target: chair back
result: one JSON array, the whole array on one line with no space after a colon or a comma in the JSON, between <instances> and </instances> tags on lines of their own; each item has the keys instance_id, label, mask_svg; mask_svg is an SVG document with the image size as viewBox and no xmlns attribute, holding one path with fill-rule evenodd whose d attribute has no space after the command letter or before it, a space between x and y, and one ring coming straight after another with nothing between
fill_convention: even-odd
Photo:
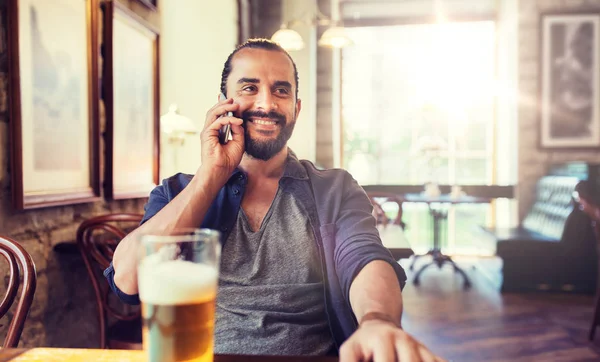
<instances>
[{"instance_id":1,"label":"chair back","mask_svg":"<svg viewBox=\"0 0 600 362\"><path fill-rule=\"evenodd\" d=\"M142 214L117 213L94 217L83 222L77 230L77 244L83 259L96 295L100 328L100 348L107 348L108 344L107 328L110 319L120 321L132 321L140 318L140 312L139 307L126 306L115 300L103 275L103 271L108 268L118 244L129 232L137 227L142 219Z\"/></svg>"},{"instance_id":2,"label":"chair back","mask_svg":"<svg viewBox=\"0 0 600 362\"><path fill-rule=\"evenodd\" d=\"M402 207L403 199L397 195L389 193L379 192L367 192L367 196L368 196L374 209L373 213L377 221L377 225L381 225L385 226L389 224L396 225L405 228L405 224L402 220L403 215L403 211ZM391 219L388 217L384 210L383 205L388 203L393 203L397 205L398 212L395 218Z\"/></svg>"},{"instance_id":3,"label":"chair back","mask_svg":"<svg viewBox=\"0 0 600 362\"><path fill-rule=\"evenodd\" d=\"M17 242L10 238L0 236L0 253L8 262L10 274L6 295L0 304L0 319L4 317L11 307L15 299L18 291L22 272L23 276L23 285L21 289L21 295L8 329L3 348L17 348L25 321L32 303L36 287L36 271L34 263L29 253Z\"/></svg>"},{"instance_id":4,"label":"chair back","mask_svg":"<svg viewBox=\"0 0 600 362\"><path fill-rule=\"evenodd\" d=\"M383 244L391 253L396 260L407 258L414 254L414 253L407 239L404 231L406 224L402 221L403 213L402 205L403 201L402 197L391 193L377 192L366 192L373 206L373 214L376 219L378 231ZM397 213L395 217L390 218L383 206L389 203L396 204Z\"/></svg>"}]
</instances>

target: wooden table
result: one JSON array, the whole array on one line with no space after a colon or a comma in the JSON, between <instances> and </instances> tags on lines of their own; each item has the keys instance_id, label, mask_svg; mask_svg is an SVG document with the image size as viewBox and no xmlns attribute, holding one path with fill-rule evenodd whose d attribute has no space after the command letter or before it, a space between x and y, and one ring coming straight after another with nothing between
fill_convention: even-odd
<instances>
[{"instance_id":1,"label":"wooden table","mask_svg":"<svg viewBox=\"0 0 600 362\"><path fill-rule=\"evenodd\" d=\"M0 349L0 362L109 362L146 362L144 351L109 350L93 349L44 348L34 348L32 349ZM234 355L216 355L214 361L217 362L257 362L261 361L272 362L299 362L303 361L316 362L337 362L339 358L331 357L298 357L276 356L256 356Z\"/></svg>"}]
</instances>

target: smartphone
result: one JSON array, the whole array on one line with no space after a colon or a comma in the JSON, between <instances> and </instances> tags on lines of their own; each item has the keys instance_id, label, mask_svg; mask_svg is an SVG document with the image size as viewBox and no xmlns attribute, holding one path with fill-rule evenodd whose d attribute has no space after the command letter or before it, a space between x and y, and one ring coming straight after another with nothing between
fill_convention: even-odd
<instances>
[{"instance_id":1,"label":"smartphone","mask_svg":"<svg viewBox=\"0 0 600 362\"><path fill-rule=\"evenodd\" d=\"M229 124L222 126L219 133L219 142L223 145L227 143L232 136L231 131L231 126L232 125ZM222 93L221 93L219 98L221 102L222 101L226 100L226 96ZM226 116L230 117L233 116L233 112L228 112L227 111Z\"/></svg>"}]
</instances>

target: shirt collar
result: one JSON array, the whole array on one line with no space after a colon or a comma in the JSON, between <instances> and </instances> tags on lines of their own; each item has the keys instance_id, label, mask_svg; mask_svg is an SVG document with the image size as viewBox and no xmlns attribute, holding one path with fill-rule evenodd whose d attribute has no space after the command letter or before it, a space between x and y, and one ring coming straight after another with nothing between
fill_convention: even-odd
<instances>
[{"instance_id":1,"label":"shirt collar","mask_svg":"<svg viewBox=\"0 0 600 362\"><path fill-rule=\"evenodd\" d=\"M296 155L289 147L288 150L288 154L284 171L282 178L291 178L299 180L308 180L308 174L304 166L301 164Z\"/></svg>"}]
</instances>

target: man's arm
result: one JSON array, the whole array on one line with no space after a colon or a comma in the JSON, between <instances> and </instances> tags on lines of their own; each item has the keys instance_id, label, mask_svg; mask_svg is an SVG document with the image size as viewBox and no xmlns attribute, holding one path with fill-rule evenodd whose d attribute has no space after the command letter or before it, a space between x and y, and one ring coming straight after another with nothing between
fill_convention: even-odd
<instances>
[{"instance_id":1,"label":"man's arm","mask_svg":"<svg viewBox=\"0 0 600 362\"><path fill-rule=\"evenodd\" d=\"M139 236L152 232L159 233L168 233L179 228L194 228L201 224L211 204L220 188L222 181L209 175L203 177L204 172L200 171L191 181L172 201L167 204L155 215L135 230L128 234L119 244L113 256L114 278L115 285L123 292L130 295L138 294L137 275L137 256L139 252Z\"/></svg>"},{"instance_id":2,"label":"man's arm","mask_svg":"<svg viewBox=\"0 0 600 362\"><path fill-rule=\"evenodd\" d=\"M359 323L359 329L340 347L340 361L346 361L423 361L444 361L432 353L423 345L401 329L402 297L397 277L391 265L384 261L376 260L366 265L358 274L353 281L350 288L350 301L352 309Z\"/></svg>"},{"instance_id":3,"label":"man's arm","mask_svg":"<svg viewBox=\"0 0 600 362\"><path fill-rule=\"evenodd\" d=\"M114 280L115 286L123 292L130 295L138 294L137 273L137 258L139 251L139 237L150 232L167 233L175 229L182 228L198 227L202 222L213 200L232 172L240 163L244 150L244 132L241 119L233 117L219 117L228 112L234 112L239 108L239 104L234 104L232 98L218 103L207 112L204 129L201 134L202 152L202 165L188 185L171 201L145 223L125 237L119 244L113 256ZM227 124L231 124L232 134L233 139L225 145L220 144L218 138L220 128Z\"/></svg>"},{"instance_id":4,"label":"man's arm","mask_svg":"<svg viewBox=\"0 0 600 362\"><path fill-rule=\"evenodd\" d=\"M391 266L386 261L375 260L366 265L355 278L350 288L350 301L352 309L358 321L361 322L368 320L377 319L385 320L398 326L401 326L402 306L402 297L400 288L396 274Z\"/></svg>"}]
</instances>

